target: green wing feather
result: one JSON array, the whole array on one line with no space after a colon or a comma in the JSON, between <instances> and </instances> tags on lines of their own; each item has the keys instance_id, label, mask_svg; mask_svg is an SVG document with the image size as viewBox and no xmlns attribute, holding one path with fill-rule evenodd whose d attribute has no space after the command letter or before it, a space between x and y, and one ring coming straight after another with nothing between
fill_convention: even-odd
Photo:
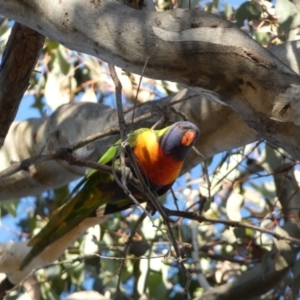
<instances>
[{"instance_id":1,"label":"green wing feather","mask_svg":"<svg viewBox=\"0 0 300 300\"><path fill-rule=\"evenodd\" d=\"M28 246L32 247L29 253L25 258L21 265L20 269L22 270L34 257L38 255L49 245L65 235L86 218L91 216L99 206L103 205L109 201L105 196L99 187L100 186L112 182L112 175L101 173L95 173L86 182L82 190L81 190L71 199L62 206L54 211L45 227L43 227L39 233L29 241Z\"/></svg>"},{"instance_id":2,"label":"green wing feather","mask_svg":"<svg viewBox=\"0 0 300 300\"><path fill-rule=\"evenodd\" d=\"M121 149L121 140L118 140L115 144L108 149L99 160L98 163L106 165L107 164L113 161L114 158L119 156ZM134 147L136 142L137 136L145 131L149 130L149 128L141 128L136 130L132 133L128 134L127 139L128 137L127 142L128 142L130 147L132 148ZM88 172L84 179L87 180L90 176L98 171L93 169Z\"/></svg>"},{"instance_id":3,"label":"green wing feather","mask_svg":"<svg viewBox=\"0 0 300 300\"><path fill-rule=\"evenodd\" d=\"M22 262L20 269L22 270L34 257L38 255L49 245L65 235L86 218L94 214L98 208L110 202L114 199L114 205L121 208L126 207L132 202L128 199L124 199L124 198L117 189L110 185L110 191L107 190L107 185L112 184L118 185L113 180L113 176L108 174L102 173L95 170L90 170L83 180L76 186L77 190L82 184L83 188L71 199L70 199L63 205L53 212L46 226L42 228L38 234L29 241L28 246L32 247L29 253ZM100 158L99 163L103 164L107 164L113 161L114 157L119 155L121 148L121 141L119 141L107 150L104 155ZM128 142L130 147L133 148L139 134L150 129L146 128L141 128L128 135ZM165 130L155 131L159 137Z\"/></svg>"}]
</instances>

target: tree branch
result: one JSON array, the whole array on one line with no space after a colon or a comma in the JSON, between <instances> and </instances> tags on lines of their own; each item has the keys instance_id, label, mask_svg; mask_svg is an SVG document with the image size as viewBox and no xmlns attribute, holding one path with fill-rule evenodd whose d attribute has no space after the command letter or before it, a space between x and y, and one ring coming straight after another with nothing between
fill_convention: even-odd
<instances>
[{"instance_id":1,"label":"tree branch","mask_svg":"<svg viewBox=\"0 0 300 300\"><path fill-rule=\"evenodd\" d=\"M12 122L13 122L24 93L28 87L31 74L35 66L40 53L44 44L45 37L39 33L16 22L13 27L2 58L0 74L0 113L0 148L2 147L6 136Z\"/></svg>"},{"instance_id":2,"label":"tree branch","mask_svg":"<svg viewBox=\"0 0 300 300\"><path fill-rule=\"evenodd\" d=\"M141 74L147 57L151 57L143 74L148 77L179 82L197 91L210 90L214 92L213 97L234 109L248 125L256 130L260 136L287 150L295 158L300 158L300 147L298 142L300 137L299 122L300 109L299 102L300 77L273 55L257 43L233 24L215 15L193 10L175 10L163 12L146 12L132 9L112 0L85 3L79 0L67 0L56 3L44 3L37 0L18 1L14 0L8 1L0 0L0 9L2 14L28 26L74 50L90 54L128 71Z\"/></svg>"},{"instance_id":3,"label":"tree branch","mask_svg":"<svg viewBox=\"0 0 300 300\"><path fill-rule=\"evenodd\" d=\"M111 128L117 128L116 111L100 104L84 103L74 103L62 106L55 111L49 118L28 120L20 123L14 123L8 134L6 142L0 151L1 169L9 168L12 161L19 161L64 147L68 147L74 143L78 143L76 147L80 148L85 143L85 139L93 133L97 139L97 133L106 130L110 132ZM246 125L244 121L230 108L208 100L210 93L199 94L188 90L183 90L176 94L154 102L149 102L137 107L135 114L138 118L146 113L153 114L153 117L140 123L137 127L151 127L158 119L156 115L160 113L164 107L172 105L176 110L185 114L191 122L195 123L201 130L201 136L195 147L206 157L210 157L217 153L248 144L258 139L258 135ZM49 162L32 168L27 172L21 172L5 180L0 180L0 199L8 199L41 193L45 190L66 184L85 174L85 168L73 167L60 162ZM85 157L96 160L102 155L109 145L113 144L118 138L111 136L82 148L76 152L77 156ZM286 53L285 49L289 46L295 49L299 49L300 41L281 46L282 48L280 59L295 70L297 67ZM199 163L200 157L193 151L186 160L183 172L185 172ZM125 114L127 123L130 124L132 117L132 111ZM299 56L298 51L293 54ZM172 117L176 121L176 115Z\"/></svg>"},{"instance_id":4,"label":"tree branch","mask_svg":"<svg viewBox=\"0 0 300 300\"><path fill-rule=\"evenodd\" d=\"M81 222L73 229L64 236L52 244L48 247L38 256L34 258L26 268L21 271L19 269L22 261L31 248L27 246L27 241L25 242L13 243L15 242L7 243L0 243L0 271L6 274L9 281L13 284L17 284L26 278L26 276L36 269L47 265L51 263L60 257L65 250L71 244L90 227L94 226L103 222L107 220L108 216L104 216L100 218L96 217L92 218L88 218Z\"/></svg>"}]
</instances>

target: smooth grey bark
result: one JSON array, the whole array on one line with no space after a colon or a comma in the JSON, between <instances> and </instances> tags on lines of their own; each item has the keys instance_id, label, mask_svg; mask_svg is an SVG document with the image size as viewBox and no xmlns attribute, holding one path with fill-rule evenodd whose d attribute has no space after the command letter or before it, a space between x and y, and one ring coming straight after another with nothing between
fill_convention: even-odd
<instances>
[{"instance_id":1,"label":"smooth grey bark","mask_svg":"<svg viewBox=\"0 0 300 300\"><path fill-rule=\"evenodd\" d=\"M64 105L57 109L49 118L28 120L21 122L14 123L8 134L4 145L0 152L1 170L5 169L10 166L11 161L20 161L27 158L68 146L85 138L91 134L105 130L117 125L117 114L115 110L104 105L92 103L74 103ZM184 90L177 94L158 101L148 102L136 108L135 118L149 112L156 112L158 115L137 125L137 127L151 127L166 111L172 121L178 120L181 116L171 113L168 109L173 102L184 100L172 106L178 111L185 114L188 119L198 125L201 130L201 136L196 145L197 150L204 156L199 156L196 152L192 152L187 159L184 168L183 173L195 166L206 157L210 157L217 153L247 144L254 141L258 138L257 134L230 108L211 101L192 91ZM70 165L66 162L60 161L49 161L37 164L29 168L29 172L22 171L0 180L0 200L37 194L49 189L66 184L75 179L85 174L85 168ZM115 135L101 139L76 151L76 155L94 160L98 159L119 137ZM129 125L132 118L132 111L124 114ZM232 127L237 129L232 131Z\"/></svg>"},{"instance_id":2,"label":"smooth grey bark","mask_svg":"<svg viewBox=\"0 0 300 300\"><path fill-rule=\"evenodd\" d=\"M164 12L147 12L135 10L111 0L95 2L83 2L79 0L66 0L58 2L42 2L38 0L12 1L0 0L0 10L2 14L28 26L72 49L93 55L128 71L141 74L144 68L144 75L148 77L179 82L198 91L204 89L213 91L220 101L234 109L244 120L247 124L258 132L260 136L287 150L295 158L300 158L300 147L298 142L300 137L299 124L300 109L298 105L300 77L269 52L232 24L215 15L195 10L175 10Z\"/></svg>"},{"instance_id":3,"label":"smooth grey bark","mask_svg":"<svg viewBox=\"0 0 300 300\"><path fill-rule=\"evenodd\" d=\"M14 284L18 284L33 270L47 265L58 259L69 246L90 227L100 224L107 220L108 216L104 216L100 217L95 217L87 218L78 224L70 231L65 235L50 245L40 254L33 259L30 264L20 271L20 265L26 255L29 251L31 247L27 246L27 241L19 242L0 243L0 272L5 273L10 282Z\"/></svg>"}]
</instances>

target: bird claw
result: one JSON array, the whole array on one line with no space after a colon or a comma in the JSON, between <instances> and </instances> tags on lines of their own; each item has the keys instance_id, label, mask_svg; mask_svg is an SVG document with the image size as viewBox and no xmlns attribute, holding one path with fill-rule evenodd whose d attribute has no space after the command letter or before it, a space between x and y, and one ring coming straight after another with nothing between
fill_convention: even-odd
<instances>
[{"instance_id":1,"label":"bird claw","mask_svg":"<svg viewBox=\"0 0 300 300\"><path fill-rule=\"evenodd\" d=\"M153 205L150 201L147 202L146 211L150 213L151 217L152 216L156 213L156 210Z\"/></svg>"},{"instance_id":2,"label":"bird claw","mask_svg":"<svg viewBox=\"0 0 300 300\"><path fill-rule=\"evenodd\" d=\"M125 140L121 142L121 147L123 148L127 148L125 147L130 145L128 139Z\"/></svg>"},{"instance_id":3,"label":"bird claw","mask_svg":"<svg viewBox=\"0 0 300 300\"><path fill-rule=\"evenodd\" d=\"M133 174L130 168L126 166L124 168L123 174L125 177L126 181L131 181L133 178Z\"/></svg>"}]
</instances>

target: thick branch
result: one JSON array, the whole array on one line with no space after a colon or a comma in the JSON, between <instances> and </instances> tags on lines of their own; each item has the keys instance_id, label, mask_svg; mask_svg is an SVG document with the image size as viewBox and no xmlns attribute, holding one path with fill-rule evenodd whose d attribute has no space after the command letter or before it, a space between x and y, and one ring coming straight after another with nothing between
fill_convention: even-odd
<instances>
[{"instance_id":1,"label":"thick branch","mask_svg":"<svg viewBox=\"0 0 300 300\"><path fill-rule=\"evenodd\" d=\"M39 55L44 43L45 37L37 32L20 24L15 23L13 27L2 58L0 74L0 124L0 149L4 142L5 138L10 126L14 119L23 96L29 84L29 80L32 72L36 64Z\"/></svg>"},{"instance_id":2,"label":"thick branch","mask_svg":"<svg viewBox=\"0 0 300 300\"><path fill-rule=\"evenodd\" d=\"M299 122L300 108L298 104L300 79L294 72L269 52L232 24L215 15L193 10L176 10L164 12L147 12L135 10L111 0L96 2L83 2L79 0L66 0L54 3L35 0L20 1L14 0L8 1L0 0L0 9L3 14L34 29L72 49L93 55L131 72L141 73L146 62L145 76L179 82L197 90L207 89L215 92L221 101L232 107L243 119L263 137L284 148L296 158L300 158L300 147L298 142L300 137Z\"/></svg>"},{"instance_id":3,"label":"thick branch","mask_svg":"<svg viewBox=\"0 0 300 300\"><path fill-rule=\"evenodd\" d=\"M23 260L25 256L31 248L27 246L27 242L21 242L17 243L13 242L9 243L0 243L0 271L6 274L12 284L17 284L21 281L33 270L40 268L49 264L59 258L62 254L69 246L71 244L90 227L101 223L107 220L107 216L99 218L95 217L86 219L80 223L73 229L68 233L45 249L41 254L33 259L30 263L24 270L20 271L20 265Z\"/></svg>"}]
</instances>

